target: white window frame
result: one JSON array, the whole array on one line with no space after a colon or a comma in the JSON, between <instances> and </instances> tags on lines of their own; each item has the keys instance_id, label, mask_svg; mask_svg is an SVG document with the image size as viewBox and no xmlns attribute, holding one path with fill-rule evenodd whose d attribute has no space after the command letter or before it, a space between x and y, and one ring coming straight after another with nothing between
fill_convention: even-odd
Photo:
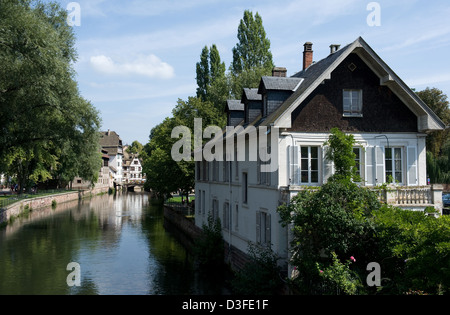
<instances>
[{"instance_id":1,"label":"white window frame","mask_svg":"<svg viewBox=\"0 0 450 315\"><path fill-rule=\"evenodd\" d=\"M261 209L261 211L257 211L256 214L256 243L263 246L271 246L271 216L266 209Z\"/></svg>"},{"instance_id":2,"label":"white window frame","mask_svg":"<svg viewBox=\"0 0 450 315\"><path fill-rule=\"evenodd\" d=\"M404 164L405 158L404 149L405 148L401 147L396 146L398 147L393 147L385 148L385 180L388 184L389 183L387 179L388 173L387 167L388 165L388 160L386 154L387 150L390 150L391 154L391 158L389 161L392 167L391 171L389 171L394 180L394 183L400 185L404 185L405 181L405 169ZM401 156L400 155L400 160L395 158L395 151L400 152ZM401 178L401 181L399 181L396 175L398 175L396 173L400 173ZM398 170L397 163L399 161L400 168L400 172Z\"/></svg>"},{"instance_id":3,"label":"white window frame","mask_svg":"<svg viewBox=\"0 0 450 315\"><path fill-rule=\"evenodd\" d=\"M299 176L300 184L305 185L315 185L319 184L320 180L320 147L316 146L302 146L301 144L300 148L299 157ZM317 150L317 158L313 158L317 160L317 170L312 170L312 160L313 162L312 153L312 148L318 149ZM303 160L307 160L308 161L308 165L307 170L302 169ZM307 148L308 150L308 156L304 157L302 153L302 148ZM312 181L312 172L317 172L317 181ZM303 181L303 174L304 172L308 172L308 181Z\"/></svg>"},{"instance_id":4,"label":"white window frame","mask_svg":"<svg viewBox=\"0 0 450 315\"><path fill-rule=\"evenodd\" d=\"M343 92L343 116L348 117L362 117L363 115L363 91L360 89L344 89ZM356 98L358 99L358 103L355 105L353 102L355 98L355 93L357 93ZM347 107L348 109L345 108Z\"/></svg>"},{"instance_id":5,"label":"white window frame","mask_svg":"<svg viewBox=\"0 0 450 315\"><path fill-rule=\"evenodd\" d=\"M249 184L248 180L249 180L248 172L243 172L242 175L242 203L244 204L248 204L249 198L248 194L249 190L248 189Z\"/></svg>"},{"instance_id":6,"label":"white window frame","mask_svg":"<svg viewBox=\"0 0 450 315\"><path fill-rule=\"evenodd\" d=\"M227 201L225 201L223 207L223 229L228 231L229 230L231 229L230 210L230 203Z\"/></svg>"}]
</instances>

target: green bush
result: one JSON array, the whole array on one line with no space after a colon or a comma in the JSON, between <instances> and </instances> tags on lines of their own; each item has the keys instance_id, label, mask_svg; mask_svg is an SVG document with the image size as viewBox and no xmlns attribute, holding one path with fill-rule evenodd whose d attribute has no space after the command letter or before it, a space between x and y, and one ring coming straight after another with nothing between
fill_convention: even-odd
<instances>
[{"instance_id":1,"label":"green bush","mask_svg":"<svg viewBox=\"0 0 450 315\"><path fill-rule=\"evenodd\" d=\"M250 262L247 263L242 270L236 273L235 277L231 282L233 293L239 295L273 295L278 293L283 283L280 277L280 269L277 263L279 259L270 247L257 245L250 243L248 251L250 258Z\"/></svg>"},{"instance_id":2,"label":"green bush","mask_svg":"<svg viewBox=\"0 0 450 315\"><path fill-rule=\"evenodd\" d=\"M446 216L436 217L430 216L425 212L409 211L391 207L384 207L374 212L374 221L376 225L378 243L380 244L379 249L383 256L389 258L381 265L385 279L384 288L385 293L403 294L421 291L430 294L450 294L450 218Z\"/></svg>"},{"instance_id":3,"label":"green bush","mask_svg":"<svg viewBox=\"0 0 450 315\"><path fill-rule=\"evenodd\" d=\"M222 235L222 229L221 225L220 220L214 220L211 214L208 218L208 224L204 224L202 228L203 230L202 236L196 240L194 247L194 253L198 264L200 268L204 271L208 271L217 270L216 268L221 268L224 263L224 243Z\"/></svg>"}]
</instances>

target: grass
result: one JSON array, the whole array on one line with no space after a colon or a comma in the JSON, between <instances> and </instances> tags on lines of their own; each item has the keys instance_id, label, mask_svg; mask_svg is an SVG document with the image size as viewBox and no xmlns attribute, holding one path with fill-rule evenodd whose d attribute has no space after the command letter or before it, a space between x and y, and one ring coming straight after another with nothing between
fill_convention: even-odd
<instances>
[{"instance_id":1,"label":"grass","mask_svg":"<svg viewBox=\"0 0 450 315\"><path fill-rule=\"evenodd\" d=\"M58 190L49 190L51 191L46 191L40 192L36 194L28 194L18 195L14 194L12 195L0 196L0 207L5 207L15 203L21 200L27 199L31 199L48 196L51 195L67 193L75 191L63 190L65 191Z\"/></svg>"},{"instance_id":2,"label":"grass","mask_svg":"<svg viewBox=\"0 0 450 315\"><path fill-rule=\"evenodd\" d=\"M173 197L167 200L166 203L177 203L181 204L182 202L181 196L177 196ZM195 201L195 196L191 196L190 195L189 200L191 203L194 199Z\"/></svg>"}]
</instances>

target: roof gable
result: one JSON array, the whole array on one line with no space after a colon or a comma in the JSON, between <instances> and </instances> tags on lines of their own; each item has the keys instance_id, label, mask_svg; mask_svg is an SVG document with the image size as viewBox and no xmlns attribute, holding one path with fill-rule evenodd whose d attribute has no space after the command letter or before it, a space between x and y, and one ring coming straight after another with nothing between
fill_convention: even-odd
<instances>
[{"instance_id":1,"label":"roof gable","mask_svg":"<svg viewBox=\"0 0 450 315\"><path fill-rule=\"evenodd\" d=\"M386 85L393 91L418 118L418 131L437 130L445 129L445 125L437 116L387 65L360 36L352 43L348 45L318 62L313 64L305 70L299 72L292 77L295 78L302 78L303 81L289 98L265 120L264 125L274 125L281 128L291 128L291 114L320 84L326 80L331 79L331 74L336 67L342 63L351 53L356 53L373 71L380 79L380 85Z\"/></svg>"}]
</instances>

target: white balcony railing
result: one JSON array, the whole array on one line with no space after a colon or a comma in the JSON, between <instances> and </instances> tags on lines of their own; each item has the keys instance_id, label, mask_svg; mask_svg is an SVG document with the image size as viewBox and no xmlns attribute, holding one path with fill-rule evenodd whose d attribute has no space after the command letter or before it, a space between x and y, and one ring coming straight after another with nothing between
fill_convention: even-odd
<instances>
[{"instance_id":1,"label":"white balcony railing","mask_svg":"<svg viewBox=\"0 0 450 315\"><path fill-rule=\"evenodd\" d=\"M378 198L381 202L390 204L402 208L409 209L407 208L416 209L424 209L427 207L434 207L438 212L442 212L443 208L442 193L443 189L443 185L434 185L430 186L419 186L415 187L393 186L389 186L384 189L380 188L369 188L377 194ZM280 196L280 201L284 201L289 195L292 197L298 192L306 189L310 189L314 190L316 188L312 188L297 186L291 186L290 189L286 189L282 190L282 196Z\"/></svg>"}]
</instances>

